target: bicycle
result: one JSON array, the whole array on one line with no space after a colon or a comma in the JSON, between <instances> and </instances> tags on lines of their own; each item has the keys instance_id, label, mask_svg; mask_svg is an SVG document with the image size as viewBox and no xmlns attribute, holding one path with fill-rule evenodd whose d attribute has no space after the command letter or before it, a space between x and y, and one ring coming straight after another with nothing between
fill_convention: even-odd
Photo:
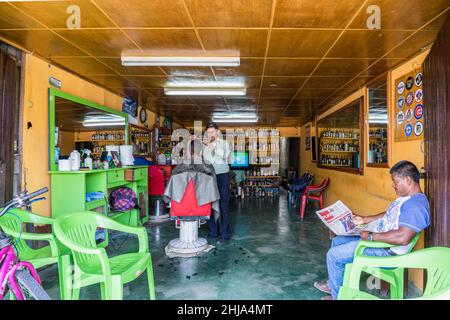
<instances>
[{"instance_id":1,"label":"bicycle","mask_svg":"<svg viewBox=\"0 0 450 320\"><path fill-rule=\"evenodd\" d=\"M16 252L13 239L9 236L5 235L0 226L0 300L3 300L8 291L18 300L51 300L48 295L42 287L41 281L35 269L31 263L24 261L20 261ZM29 207L32 203L46 199L43 197L32 200L42 194L48 192L48 188L43 188L30 194L25 191L16 196L13 200L9 201L0 212L0 218L6 214L14 214L9 212L10 209L15 208Z\"/></svg>"}]
</instances>

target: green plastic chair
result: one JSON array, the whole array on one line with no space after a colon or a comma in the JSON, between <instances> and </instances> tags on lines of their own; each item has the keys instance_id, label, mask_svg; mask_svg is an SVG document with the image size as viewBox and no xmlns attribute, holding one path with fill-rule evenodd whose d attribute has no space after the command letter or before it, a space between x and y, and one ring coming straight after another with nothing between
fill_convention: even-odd
<instances>
[{"instance_id":1,"label":"green plastic chair","mask_svg":"<svg viewBox=\"0 0 450 320\"><path fill-rule=\"evenodd\" d=\"M16 251L20 260L30 262L36 269L56 263L58 264L58 268L60 287L60 293L61 299L65 299L70 293L64 285L65 271L65 263L69 258L70 251L61 244L52 233L30 233L25 231L23 224L53 225L54 220L51 218L40 216L27 211L16 209L12 209L0 219L0 225L5 233L14 238ZM26 241L44 241L50 244L38 249L31 248L27 243Z\"/></svg>"},{"instance_id":2,"label":"green plastic chair","mask_svg":"<svg viewBox=\"0 0 450 320\"><path fill-rule=\"evenodd\" d=\"M387 269L375 268L367 266L363 271L389 283L390 285L390 293L391 299L403 299L404 289L404 267L398 267L394 269ZM354 260L359 257L366 257L363 255L364 249L369 248L390 248L394 246L391 244L380 242L360 241L357 246L354 256ZM348 263L345 267L344 277L343 282L343 286L348 286L350 276L353 265L352 263ZM419 238L421 233L419 233L410 241L410 250L412 250L416 244Z\"/></svg>"},{"instance_id":3,"label":"green plastic chair","mask_svg":"<svg viewBox=\"0 0 450 320\"><path fill-rule=\"evenodd\" d=\"M101 290L101 299L106 300L123 300L123 285L136 279L145 271L147 272L150 299L154 301L155 295L152 262L149 250L147 233L145 227L132 227L121 224L101 214L85 211L61 216L57 218L54 224L54 231L57 238L72 251L74 266L73 276L66 278L67 285L72 287L72 299L79 300L80 288L99 283ZM135 253L129 253L109 258L104 248L97 247L95 233L97 228L109 229L138 235L139 251Z\"/></svg>"},{"instance_id":4,"label":"green plastic chair","mask_svg":"<svg viewBox=\"0 0 450 320\"><path fill-rule=\"evenodd\" d=\"M371 300L380 298L359 290L359 286L361 274L366 267L377 268L407 268L422 269L426 270L426 286L422 296L413 300L450 300L450 248L444 247L431 247L403 255L386 257L359 256L354 261L348 283L340 288L338 298L341 300L367 299Z\"/></svg>"}]
</instances>

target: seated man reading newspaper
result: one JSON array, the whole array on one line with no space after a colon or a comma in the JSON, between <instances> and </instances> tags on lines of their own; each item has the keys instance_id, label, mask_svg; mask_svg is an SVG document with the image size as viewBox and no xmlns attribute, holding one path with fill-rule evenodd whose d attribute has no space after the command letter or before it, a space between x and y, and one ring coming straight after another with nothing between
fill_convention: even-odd
<instances>
[{"instance_id":1,"label":"seated man reading newspaper","mask_svg":"<svg viewBox=\"0 0 450 320\"><path fill-rule=\"evenodd\" d=\"M410 251L410 242L416 234L430 225L430 212L428 200L421 190L419 182L420 175L416 166L408 161L400 161L391 168L390 173L393 182L392 186L398 197L388 208L385 212L374 216L364 217L353 215L349 209L339 201L334 205L316 212L321 220L337 235L332 239L332 243L327 255L328 281L314 283L315 287L321 291L332 295L321 298L324 300L337 299L339 289L343 282L345 264L353 261L354 254L359 240L378 241L392 244L392 248L366 248L362 254L373 256L385 256L405 254Z\"/></svg>"}]
</instances>

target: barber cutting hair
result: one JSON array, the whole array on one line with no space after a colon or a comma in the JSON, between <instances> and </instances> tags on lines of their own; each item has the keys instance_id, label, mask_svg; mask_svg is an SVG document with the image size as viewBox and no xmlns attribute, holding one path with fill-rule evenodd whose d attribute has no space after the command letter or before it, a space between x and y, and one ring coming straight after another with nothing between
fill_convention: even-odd
<instances>
[{"instance_id":1,"label":"barber cutting hair","mask_svg":"<svg viewBox=\"0 0 450 320\"><path fill-rule=\"evenodd\" d=\"M212 164L216 173L217 183L220 195L220 219L216 222L214 218L209 220L209 230L208 239L218 239L217 244L220 244L231 239L231 233L229 211L230 185L230 171L229 167L230 153L230 147L227 141L222 138L218 125L212 122L207 124L206 129L206 138L204 141L203 157L206 162Z\"/></svg>"}]
</instances>

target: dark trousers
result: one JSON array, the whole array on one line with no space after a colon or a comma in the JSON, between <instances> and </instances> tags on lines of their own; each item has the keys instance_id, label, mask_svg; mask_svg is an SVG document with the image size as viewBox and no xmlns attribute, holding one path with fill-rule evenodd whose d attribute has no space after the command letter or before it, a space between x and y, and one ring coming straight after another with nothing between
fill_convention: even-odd
<instances>
[{"instance_id":1,"label":"dark trousers","mask_svg":"<svg viewBox=\"0 0 450 320\"><path fill-rule=\"evenodd\" d=\"M231 233L229 211L230 185L230 172L216 175L217 181L220 197L219 208L220 206L220 217L218 221L215 221L213 212L211 215L209 222L209 237L217 237L219 236L224 239L228 239L231 238Z\"/></svg>"}]
</instances>

